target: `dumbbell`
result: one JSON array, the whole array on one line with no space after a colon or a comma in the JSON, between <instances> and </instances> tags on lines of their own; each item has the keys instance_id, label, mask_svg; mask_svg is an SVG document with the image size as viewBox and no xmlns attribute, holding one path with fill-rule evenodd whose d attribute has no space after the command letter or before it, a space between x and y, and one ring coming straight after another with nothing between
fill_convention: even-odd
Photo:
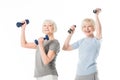
<instances>
[{"instance_id":1,"label":"dumbbell","mask_svg":"<svg viewBox=\"0 0 120 80\"><path fill-rule=\"evenodd\" d=\"M22 25L26 23L24 22L25 23L19 22L17 22L16 25L18 28L22 26ZM27 24L29 24L29 20L27 19L25 20Z\"/></svg>"},{"instance_id":2,"label":"dumbbell","mask_svg":"<svg viewBox=\"0 0 120 80\"><path fill-rule=\"evenodd\" d=\"M98 10L94 9L93 12L94 13L96 14ZM101 10L101 9L100 8L100 10Z\"/></svg>"},{"instance_id":3,"label":"dumbbell","mask_svg":"<svg viewBox=\"0 0 120 80\"><path fill-rule=\"evenodd\" d=\"M68 31L69 34L71 34L73 30L70 28ZM75 27L76 29L76 25L72 25Z\"/></svg>"},{"instance_id":4,"label":"dumbbell","mask_svg":"<svg viewBox=\"0 0 120 80\"><path fill-rule=\"evenodd\" d=\"M48 35L45 35L44 40L49 40L49 39ZM37 46L39 44L37 39L35 39L34 42Z\"/></svg>"}]
</instances>

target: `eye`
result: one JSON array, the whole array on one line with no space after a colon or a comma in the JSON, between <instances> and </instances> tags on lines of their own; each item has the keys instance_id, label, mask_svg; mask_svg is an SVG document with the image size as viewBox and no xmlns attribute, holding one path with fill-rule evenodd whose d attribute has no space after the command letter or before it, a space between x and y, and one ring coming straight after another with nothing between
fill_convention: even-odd
<instances>
[{"instance_id":1,"label":"eye","mask_svg":"<svg viewBox=\"0 0 120 80\"><path fill-rule=\"evenodd\" d=\"M51 27L52 27L52 25L48 25Z\"/></svg>"},{"instance_id":2,"label":"eye","mask_svg":"<svg viewBox=\"0 0 120 80\"><path fill-rule=\"evenodd\" d=\"M45 27L46 27L46 25L42 25Z\"/></svg>"}]
</instances>

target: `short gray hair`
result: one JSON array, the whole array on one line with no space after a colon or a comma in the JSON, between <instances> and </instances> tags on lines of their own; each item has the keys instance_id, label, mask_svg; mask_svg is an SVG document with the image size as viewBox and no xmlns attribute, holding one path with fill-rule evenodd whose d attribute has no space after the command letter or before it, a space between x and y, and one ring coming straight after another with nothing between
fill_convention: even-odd
<instances>
[{"instance_id":1,"label":"short gray hair","mask_svg":"<svg viewBox=\"0 0 120 80\"><path fill-rule=\"evenodd\" d=\"M82 22L81 26L83 27L84 26L83 23L86 22L91 23L92 26L95 27L95 23L93 19L89 18L85 18Z\"/></svg>"},{"instance_id":2,"label":"short gray hair","mask_svg":"<svg viewBox=\"0 0 120 80\"><path fill-rule=\"evenodd\" d=\"M54 28L54 32L58 31L57 30L57 25L56 24L53 20L47 19L45 21L44 19L43 25L47 22L51 23L52 24Z\"/></svg>"}]
</instances>

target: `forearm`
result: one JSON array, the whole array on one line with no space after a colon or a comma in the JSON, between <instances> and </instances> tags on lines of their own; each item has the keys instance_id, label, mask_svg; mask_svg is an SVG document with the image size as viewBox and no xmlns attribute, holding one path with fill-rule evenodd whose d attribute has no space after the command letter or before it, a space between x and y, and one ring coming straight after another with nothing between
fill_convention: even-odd
<instances>
[{"instance_id":1,"label":"forearm","mask_svg":"<svg viewBox=\"0 0 120 80\"><path fill-rule=\"evenodd\" d=\"M66 39L65 41L62 49L65 50L71 50L70 46L70 42L72 35L73 34L69 34Z\"/></svg>"},{"instance_id":2,"label":"forearm","mask_svg":"<svg viewBox=\"0 0 120 80\"><path fill-rule=\"evenodd\" d=\"M26 40L25 33L25 29L21 29L21 46L24 47L27 42Z\"/></svg>"},{"instance_id":3,"label":"forearm","mask_svg":"<svg viewBox=\"0 0 120 80\"><path fill-rule=\"evenodd\" d=\"M50 62L50 60L46 53L45 54L45 50L43 46L44 45L39 45L40 53L43 63L46 65Z\"/></svg>"},{"instance_id":4,"label":"forearm","mask_svg":"<svg viewBox=\"0 0 120 80\"><path fill-rule=\"evenodd\" d=\"M98 39L101 39L102 37L102 30L100 21L98 15L96 13L95 17L96 15L96 35Z\"/></svg>"}]
</instances>

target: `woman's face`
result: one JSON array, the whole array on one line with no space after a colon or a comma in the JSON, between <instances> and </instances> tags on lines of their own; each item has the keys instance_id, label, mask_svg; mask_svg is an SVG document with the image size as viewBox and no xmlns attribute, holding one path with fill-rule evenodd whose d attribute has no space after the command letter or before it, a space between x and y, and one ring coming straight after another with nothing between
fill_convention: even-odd
<instances>
[{"instance_id":1,"label":"woman's face","mask_svg":"<svg viewBox=\"0 0 120 80\"><path fill-rule=\"evenodd\" d=\"M87 37L89 37L93 36L93 33L95 29L93 25L89 22L84 22L82 28L83 33L84 32Z\"/></svg>"},{"instance_id":2,"label":"woman's face","mask_svg":"<svg viewBox=\"0 0 120 80\"><path fill-rule=\"evenodd\" d=\"M53 24L49 22L45 22L43 25L42 30L44 34L53 34L54 32L54 28Z\"/></svg>"}]
</instances>

